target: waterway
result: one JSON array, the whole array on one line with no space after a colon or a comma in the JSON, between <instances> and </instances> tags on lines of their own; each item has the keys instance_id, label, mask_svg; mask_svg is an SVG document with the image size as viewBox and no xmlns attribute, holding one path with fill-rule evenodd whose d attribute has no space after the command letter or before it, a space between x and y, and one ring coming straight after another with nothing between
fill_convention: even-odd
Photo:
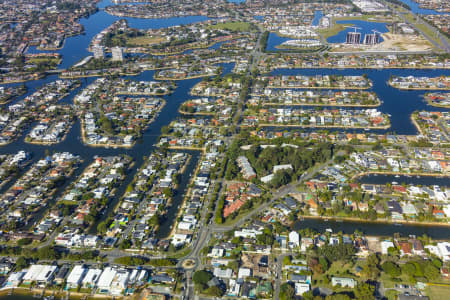
<instances>
[{"instance_id":1,"label":"waterway","mask_svg":"<svg viewBox=\"0 0 450 300\"><path fill-rule=\"evenodd\" d=\"M319 10L320 11L315 11L314 18L311 24L313 26L318 26L320 23L320 21L323 16L323 12Z\"/></svg>"},{"instance_id":2,"label":"waterway","mask_svg":"<svg viewBox=\"0 0 450 300\"><path fill-rule=\"evenodd\" d=\"M25 134L15 142L0 148L0 154L7 153L15 153L20 150L32 151L34 161L43 158L46 150L53 152L69 151L74 154L81 155L84 160L76 174L80 173L86 166L92 162L95 156L103 156L125 154L133 157L135 164L132 170L128 173L125 181L119 188L114 199L110 204L103 218L113 213L115 205L143 162L143 157L151 154L163 126L167 125L178 116L178 107L191 96L187 95L192 86L202 79L192 79L177 82L177 88L173 94L165 96L166 105L155 120L144 133L142 139L131 149L94 148L84 145L80 139L80 123L76 121L64 142L51 146L32 145L24 143ZM391 75L439 76L444 75L450 76L450 70L350 70L328 69L285 69L273 71L273 74L294 74L311 75L324 74L357 75L367 74L374 84L372 90L376 92L383 102L379 109L383 112L391 115L391 121L392 127L388 130L379 130L373 132L394 132L400 134L417 134L416 130L410 121L410 116L413 111L422 109L435 110L445 110L429 106L423 99L424 91L401 91L388 86L387 81ZM85 35L68 38L60 52L63 58L60 68L67 68L90 54L87 49L92 37L118 19L101 10L88 18L80 20L85 28ZM162 238L169 233L182 199L183 193L192 172L198 160L198 155L193 155L187 171L182 177L180 188L169 211L168 217L161 227L161 232L157 235ZM194 17L160 19L144 19L126 18L132 28L158 28L181 24L186 24L206 20L206 17L194 16ZM28 94L30 94L45 83L58 79L57 75L51 75L44 79L25 83L29 89ZM82 79L82 86L71 93L61 102L72 103L74 95L95 79L93 78ZM147 71L137 76L127 77L135 80L153 80L154 71ZM392 226L376 224L376 230L390 232L396 228ZM409 234L421 234L423 229L416 231L416 227L406 227ZM233 63L223 64L225 74L231 71ZM277 42L269 38L269 47L273 47ZM107 0L99 4L100 9L109 4ZM315 223L301 223L319 226L320 220ZM320 228L326 228L327 224L322 224ZM350 228L355 224L345 224ZM38 51L33 48L29 51ZM446 230L447 237L450 235Z\"/></svg>"},{"instance_id":3,"label":"waterway","mask_svg":"<svg viewBox=\"0 0 450 300\"><path fill-rule=\"evenodd\" d=\"M421 7L420 6L417 2L410 0L399 0L402 2L408 5L413 13L428 15L433 14L448 14L448 13L436 11L437 10L419 8Z\"/></svg>"},{"instance_id":4,"label":"waterway","mask_svg":"<svg viewBox=\"0 0 450 300\"><path fill-rule=\"evenodd\" d=\"M357 28L357 32L361 32L361 44L364 40L364 36L367 34L372 34L374 30L380 33L384 33L388 32L388 30L385 23L371 22L359 20L339 20L335 22L338 24L343 24L346 26L351 26ZM355 31L355 29L348 27L337 34L328 38L327 41L329 43L345 43L346 39L347 33ZM380 35L380 42L384 41L383 40Z\"/></svg>"},{"instance_id":5,"label":"waterway","mask_svg":"<svg viewBox=\"0 0 450 300\"><path fill-rule=\"evenodd\" d=\"M270 73L273 75L303 75L314 76L319 74L326 75L362 75L366 74L373 83L373 87L369 90L374 91L383 103L376 108L382 112L390 115L391 127L385 130L373 130L370 132L381 133L394 133L404 135L413 135L417 134L417 130L412 123L410 118L412 113L417 110L444 111L448 111L448 109L433 107L426 103L422 98L427 91L409 91L396 89L387 84L390 77L394 75L399 76L410 76L408 75L433 77L443 75L450 76L450 70L422 70L400 69L384 69L380 70L376 69L277 69ZM348 130L351 132L357 132L357 130ZM330 131L338 131L334 129Z\"/></svg>"},{"instance_id":6,"label":"waterway","mask_svg":"<svg viewBox=\"0 0 450 300\"><path fill-rule=\"evenodd\" d=\"M373 236L380 236L391 237L397 233L403 236L407 236L412 235L421 236L425 234L434 239L448 239L450 235L450 228L446 226L441 226L435 225L431 226L412 224L393 224L369 222L366 220L361 220L360 222L354 221L345 221L341 222L330 218L328 221L320 219L313 219L305 218L304 220L300 220L294 223L292 229L297 230L309 228L322 233L331 228L334 233L341 232L345 234L352 234L357 230L366 235Z\"/></svg>"},{"instance_id":7,"label":"waterway","mask_svg":"<svg viewBox=\"0 0 450 300\"><path fill-rule=\"evenodd\" d=\"M437 185L441 187L450 187L450 178L448 177L421 176L406 176L402 175L396 176L392 175L373 174L365 176L359 178L358 181L362 183L371 184L376 184L383 185L387 183L391 183L395 182L399 184L431 186L433 185Z\"/></svg>"},{"instance_id":8,"label":"waterway","mask_svg":"<svg viewBox=\"0 0 450 300\"><path fill-rule=\"evenodd\" d=\"M278 33L271 32L270 31L267 43L266 51L291 51L288 49L280 49L276 48L276 47L289 40L293 40L293 38L282 37L277 34Z\"/></svg>"}]
</instances>

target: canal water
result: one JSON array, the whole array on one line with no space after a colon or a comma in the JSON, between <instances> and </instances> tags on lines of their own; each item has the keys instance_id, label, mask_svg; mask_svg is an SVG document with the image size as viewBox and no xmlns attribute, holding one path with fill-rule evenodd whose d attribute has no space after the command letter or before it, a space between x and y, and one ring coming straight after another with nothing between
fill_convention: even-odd
<instances>
[{"instance_id":1,"label":"canal water","mask_svg":"<svg viewBox=\"0 0 450 300\"><path fill-rule=\"evenodd\" d=\"M320 21L323 16L323 12L319 10L320 11L315 11L314 18L311 24L313 26L318 26L320 23Z\"/></svg>"},{"instance_id":2,"label":"canal water","mask_svg":"<svg viewBox=\"0 0 450 300\"><path fill-rule=\"evenodd\" d=\"M112 214L115 205L143 162L143 157L151 154L163 127L179 116L178 109L183 102L190 98L188 93L192 86L202 79L190 79L192 80L177 81L177 88L173 94L165 96L166 104L159 115L144 133L142 140L130 149L96 148L85 146L80 139L80 122L76 122L63 142L52 146L33 145L24 143L25 134L15 142L0 148L0 154L9 153L15 153L20 150L32 151L34 161L43 158L46 150L53 152L67 151L82 157L84 161L77 172L78 175L86 166L92 162L95 156L103 156L125 154L134 158L135 164L118 190L115 197L100 221ZM424 91L401 91L391 88L387 83L390 76L395 75L405 76L409 75L424 76L431 76L450 75L449 70L346 70L332 69L292 69L288 70L276 70L271 74L293 74L312 75L323 74L356 75L367 74L374 84L373 89L384 103L379 108L382 112L390 114L392 127L388 130L380 130L374 132L394 132L400 134L417 134L416 130L410 121L410 116L413 111L422 109L435 110L444 110L431 107L423 100ZM65 68L74 64L90 54L87 49L93 36L120 18L111 16L101 10L88 18L80 20L85 28L85 35L68 38L62 50L58 51L64 56L60 67ZM186 24L206 20L206 17L195 16L193 17L158 19L144 19L126 18L130 26L138 28L158 28L181 24ZM193 156L184 176L183 174L179 193L175 197L173 204L170 208L167 220L162 225L158 237L163 237L169 233L174 221L179 205L182 201L183 191L198 160L198 154ZM29 89L27 95L32 93L43 84L58 79L57 75L52 75L43 79L25 83ZM82 86L74 91L61 102L72 103L74 95L95 79L82 79ZM127 77L135 80L153 80L154 71L146 71L139 75ZM233 63L223 64L225 74L232 71ZM393 226L376 224L378 230L387 230ZM105 0L99 4L100 9L107 6L110 2ZM408 227L411 233L419 234L414 227ZM269 39L269 47L273 47L275 43ZM446 235L450 236L448 229ZM35 48L29 51L37 51ZM348 224L349 228L354 225ZM94 231L97 226L93 226Z\"/></svg>"},{"instance_id":3,"label":"canal water","mask_svg":"<svg viewBox=\"0 0 450 300\"><path fill-rule=\"evenodd\" d=\"M385 130L373 130L370 132L381 133L392 133L410 135L414 135L418 132L410 119L412 112L419 110L442 111L448 111L448 109L433 107L427 104L423 97L426 91L409 91L396 89L387 84L391 76L425 76L434 77L443 75L450 76L450 70L423 70L401 69L385 69L381 70L375 69L277 69L270 73L273 75L304 75L313 76L321 74L324 75L362 75L366 74L373 82L373 86L370 90L375 92L383 103L377 109L382 112L390 115L391 127ZM354 129L349 132L356 132Z\"/></svg>"},{"instance_id":4,"label":"canal water","mask_svg":"<svg viewBox=\"0 0 450 300\"><path fill-rule=\"evenodd\" d=\"M402 2L406 4L410 7L412 12L418 14L430 15L433 14L448 14L448 13L436 11L436 10L420 8L420 5L416 2L412 0L399 0Z\"/></svg>"},{"instance_id":5,"label":"canal water","mask_svg":"<svg viewBox=\"0 0 450 300\"><path fill-rule=\"evenodd\" d=\"M450 178L448 177L419 176L404 176L384 175L378 174L376 175L373 174L365 176L359 178L358 181L362 183L368 184L372 184L383 185L387 183L395 183L400 184L430 186L437 185L441 187L450 187Z\"/></svg>"},{"instance_id":6,"label":"canal water","mask_svg":"<svg viewBox=\"0 0 450 300\"><path fill-rule=\"evenodd\" d=\"M410 224L393 224L369 222L365 219L360 222L352 221L346 221L342 222L330 219L327 221L320 219L309 219L305 218L304 220L300 220L294 223L292 227L293 230L297 230L309 228L321 233L324 233L327 229L331 229L335 233L341 232L345 234L352 234L357 230L366 235L373 236L380 236L391 237L397 233L404 237L411 235L421 236L425 234L434 239L448 239L450 235L450 230L448 226L443 226L433 225L433 226Z\"/></svg>"},{"instance_id":7,"label":"canal water","mask_svg":"<svg viewBox=\"0 0 450 300\"><path fill-rule=\"evenodd\" d=\"M356 28L356 31L361 33L361 38L360 42L363 43L365 34L372 34L374 30L381 34L381 33L385 33L389 31L387 28L385 23L371 22L359 20L339 20L335 22L338 24L342 24L345 26L351 26L341 31L337 34L328 38L326 42L333 43L346 43L346 37L348 32L354 32ZM380 42L384 41L380 35ZM349 28L354 26L355 28Z\"/></svg>"}]
</instances>

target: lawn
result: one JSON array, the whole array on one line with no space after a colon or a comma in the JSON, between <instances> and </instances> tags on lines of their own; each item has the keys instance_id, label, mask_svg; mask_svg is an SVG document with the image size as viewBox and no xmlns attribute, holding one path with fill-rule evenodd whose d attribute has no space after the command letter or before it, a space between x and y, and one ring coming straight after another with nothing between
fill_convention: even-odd
<instances>
[{"instance_id":1,"label":"lawn","mask_svg":"<svg viewBox=\"0 0 450 300\"><path fill-rule=\"evenodd\" d=\"M215 25L211 25L210 28L213 29L223 29L233 31L250 31L255 30L255 26L247 22L227 22L225 23L220 23Z\"/></svg>"},{"instance_id":2,"label":"lawn","mask_svg":"<svg viewBox=\"0 0 450 300\"><path fill-rule=\"evenodd\" d=\"M410 13L404 15L407 20L412 24L413 24L427 35L433 40L437 43L442 46L443 44L443 42L439 39L441 38L436 37L435 33L425 24L419 23L415 20L414 16Z\"/></svg>"},{"instance_id":3,"label":"lawn","mask_svg":"<svg viewBox=\"0 0 450 300\"><path fill-rule=\"evenodd\" d=\"M134 37L127 40L127 45L140 46L146 46L154 44L158 44L164 41L166 39L165 38L158 36L141 36L137 37Z\"/></svg>"},{"instance_id":4,"label":"lawn","mask_svg":"<svg viewBox=\"0 0 450 300\"><path fill-rule=\"evenodd\" d=\"M62 60L59 58L52 58L48 57L50 58L32 58L27 61L30 63L36 64L41 63L50 63L55 62L53 63L57 64Z\"/></svg>"},{"instance_id":5,"label":"lawn","mask_svg":"<svg viewBox=\"0 0 450 300\"><path fill-rule=\"evenodd\" d=\"M431 300L434 300L449 299L447 298L450 292L450 286L436 286L428 285L425 290L427 295L429 296Z\"/></svg>"},{"instance_id":6,"label":"lawn","mask_svg":"<svg viewBox=\"0 0 450 300\"><path fill-rule=\"evenodd\" d=\"M317 32L323 36L326 40L329 37L337 35L340 32L346 29L347 24L339 24L335 22L338 21L344 21L359 20L371 22L383 23L384 21L388 21L374 15L362 15L364 16L347 17L333 18L333 22L331 27L330 28L317 30Z\"/></svg>"}]
</instances>

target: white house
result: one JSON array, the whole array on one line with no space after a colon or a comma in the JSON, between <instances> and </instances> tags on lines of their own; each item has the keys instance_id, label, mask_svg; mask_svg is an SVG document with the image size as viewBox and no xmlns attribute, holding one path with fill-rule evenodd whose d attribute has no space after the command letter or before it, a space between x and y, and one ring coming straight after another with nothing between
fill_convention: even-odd
<instances>
[{"instance_id":1,"label":"white house","mask_svg":"<svg viewBox=\"0 0 450 300\"><path fill-rule=\"evenodd\" d=\"M302 295L310 290L310 285L307 283L295 283L295 292L297 296L302 296Z\"/></svg>"},{"instance_id":2,"label":"white house","mask_svg":"<svg viewBox=\"0 0 450 300\"><path fill-rule=\"evenodd\" d=\"M384 254L388 254L388 249L392 247L393 248L395 247L392 241L391 241L385 240L387 241L382 241L381 244L381 253Z\"/></svg>"},{"instance_id":3,"label":"white house","mask_svg":"<svg viewBox=\"0 0 450 300\"><path fill-rule=\"evenodd\" d=\"M437 243L437 246L439 250L440 256L441 259L445 262L450 261L450 243L448 242L440 242L442 243Z\"/></svg>"},{"instance_id":4,"label":"white house","mask_svg":"<svg viewBox=\"0 0 450 300\"><path fill-rule=\"evenodd\" d=\"M248 268L240 268L238 272L238 278L241 279L246 279L244 278L248 277L252 275L252 270Z\"/></svg>"},{"instance_id":5,"label":"white house","mask_svg":"<svg viewBox=\"0 0 450 300\"><path fill-rule=\"evenodd\" d=\"M116 273L116 269L111 267L106 267L103 271L100 276L97 283L97 286L99 293L105 294L109 294L110 293L111 285L117 272Z\"/></svg>"},{"instance_id":6,"label":"white house","mask_svg":"<svg viewBox=\"0 0 450 300\"><path fill-rule=\"evenodd\" d=\"M68 289L70 289L77 288L81 283L83 279L87 272L87 268L86 268L82 265L76 265L69 274L66 281Z\"/></svg>"},{"instance_id":7,"label":"white house","mask_svg":"<svg viewBox=\"0 0 450 300\"><path fill-rule=\"evenodd\" d=\"M288 244L290 248L295 248L300 246L300 237L298 233L294 231L291 231L289 234L289 244Z\"/></svg>"},{"instance_id":8,"label":"white house","mask_svg":"<svg viewBox=\"0 0 450 300\"><path fill-rule=\"evenodd\" d=\"M23 277L23 281L29 283L33 282L37 282L39 284L46 284L50 283L53 279L56 272L58 268L57 266L49 265L31 265L27 272Z\"/></svg>"},{"instance_id":9,"label":"white house","mask_svg":"<svg viewBox=\"0 0 450 300\"><path fill-rule=\"evenodd\" d=\"M84 279L82 279L82 283L83 287L88 288L93 288L96 284L102 273L102 270L100 269L89 269L84 277Z\"/></svg>"}]
</instances>

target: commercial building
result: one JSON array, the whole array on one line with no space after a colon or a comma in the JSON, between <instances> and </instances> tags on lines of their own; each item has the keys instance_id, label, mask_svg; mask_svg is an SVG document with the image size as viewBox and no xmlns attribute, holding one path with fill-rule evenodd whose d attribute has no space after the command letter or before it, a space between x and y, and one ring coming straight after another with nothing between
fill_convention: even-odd
<instances>
[{"instance_id":1,"label":"commercial building","mask_svg":"<svg viewBox=\"0 0 450 300\"><path fill-rule=\"evenodd\" d=\"M114 47L111 49L112 55L112 61L123 61L123 51L121 47Z\"/></svg>"},{"instance_id":2,"label":"commercial building","mask_svg":"<svg viewBox=\"0 0 450 300\"><path fill-rule=\"evenodd\" d=\"M237 162L240 168L244 179L249 180L256 177L256 174L247 158L244 156L240 156L237 158Z\"/></svg>"},{"instance_id":3,"label":"commercial building","mask_svg":"<svg viewBox=\"0 0 450 300\"><path fill-rule=\"evenodd\" d=\"M97 59L103 59L104 57L104 50L103 46L94 46L93 49L94 58Z\"/></svg>"}]
</instances>

